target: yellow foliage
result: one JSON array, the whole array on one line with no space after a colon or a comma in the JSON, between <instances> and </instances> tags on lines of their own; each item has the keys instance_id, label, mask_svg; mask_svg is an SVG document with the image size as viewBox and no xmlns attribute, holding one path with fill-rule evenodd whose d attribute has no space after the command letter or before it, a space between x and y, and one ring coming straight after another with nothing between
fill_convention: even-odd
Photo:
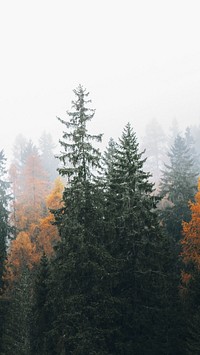
<instances>
[{"instance_id":1,"label":"yellow foliage","mask_svg":"<svg viewBox=\"0 0 200 355\"><path fill-rule=\"evenodd\" d=\"M17 277L18 277L25 265L27 268L32 269L33 266L39 262L41 255L37 253L36 249L36 245L32 242L29 234L25 232L20 232L17 236L15 240L12 241L8 255L8 258L6 266L6 279L12 281Z\"/></svg>"},{"instance_id":2,"label":"yellow foliage","mask_svg":"<svg viewBox=\"0 0 200 355\"><path fill-rule=\"evenodd\" d=\"M64 185L60 177L56 178L56 179L54 183L54 186L51 192L47 197L46 199L47 205L48 208L53 209L57 209L62 207L62 198L64 187Z\"/></svg>"},{"instance_id":3,"label":"yellow foliage","mask_svg":"<svg viewBox=\"0 0 200 355\"><path fill-rule=\"evenodd\" d=\"M62 207L62 195L64 186L60 178L56 178L53 189L48 196L43 200L47 211L45 216L42 215L41 210L37 211L33 218L34 208L30 205L21 203L15 207L18 208L17 219L18 217L17 223L20 231L15 240L12 241L10 246L6 268L6 274L5 279L11 282L19 276L24 266L28 267L30 269L39 263L41 257L44 251L47 256L51 257L54 251L53 247L60 239L57 227L53 225L54 219L54 215L47 209L57 209Z\"/></svg>"}]
</instances>

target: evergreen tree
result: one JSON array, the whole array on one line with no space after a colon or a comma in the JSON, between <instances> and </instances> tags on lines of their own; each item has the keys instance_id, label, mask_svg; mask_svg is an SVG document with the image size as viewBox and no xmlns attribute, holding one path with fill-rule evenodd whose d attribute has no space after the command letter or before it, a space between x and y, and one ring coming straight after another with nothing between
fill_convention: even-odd
<instances>
[{"instance_id":1,"label":"evergreen tree","mask_svg":"<svg viewBox=\"0 0 200 355\"><path fill-rule=\"evenodd\" d=\"M29 269L25 267L19 279L15 283L13 288L9 292L9 299L10 297L9 307L6 315L3 338L3 355L31 355L30 336L32 326L31 318L32 296L31 288L32 280L32 276Z\"/></svg>"},{"instance_id":2,"label":"evergreen tree","mask_svg":"<svg viewBox=\"0 0 200 355\"><path fill-rule=\"evenodd\" d=\"M160 124L154 118L146 127L146 133L143 140L143 146L145 150L145 155L147 159L144 165L146 171L150 171L152 173L153 181L155 182L156 186L158 186L164 162L166 158L166 137L162 128Z\"/></svg>"},{"instance_id":3,"label":"evergreen tree","mask_svg":"<svg viewBox=\"0 0 200 355\"><path fill-rule=\"evenodd\" d=\"M190 150L191 155L194 161L194 163L196 170L198 173L199 176L200 172L200 152L197 153L197 146L194 135L192 132L192 129L189 127L187 127L185 131L185 140L187 145Z\"/></svg>"},{"instance_id":4,"label":"evergreen tree","mask_svg":"<svg viewBox=\"0 0 200 355\"><path fill-rule=\"evenodd\" d=\"M165 171L164 169L160 185L160 194L163 199L163 207L160 214L162 222L168 234L174 237L178 241L181 239L182 221L189 221L191 214L188 204L190 200L193 201L197 188L197 173L194 165L194 161L189 147L188 147L184 138L178 135L175 140L173 145L168 153L169 159L169 164L165 164Z\"/></svg>"},{"instance_id":5,"label":"evergreen tree","mask_svg":"<svg viewBox=\"0 0 200 355\"><path fill-rule=\"evenodd\" d=\"M52 353L61 354L105 354L116 353L116 337L118 325L112 321L115 316L113 309L116 301L112 294L113 273L115 269L112 258L106 250L101 240L103 236L102 223L102 209L99 197L100 193L94 177L95 169L99 168L100 151L91 144L92 140L101 141L101 135L89 135L87 125L94 115L94 111L86 107L89 102L87 91L80 86L74 91L76 100L72 102L72 112L68 112L69 121L58 119L67 127L60 142L63 149L59 158L64 165L58 169L61 175L68 177L68 184L65 188L63 195L64 207L54 212L61 238L61 242L56 249L56 254L52 266L52 272L50 300L54 314L54 321L50 334L54 341Z\"/></svg>"},{"instance_id":6,"label":"evergreen tree","mask_svg":"<svg viewBox=\"0 0 200 355\"><path fill-rule=\"evenodd\" d=\"M153 185L149 180L150 174L145 172L143 168L145 160L140 152L136 137L131 126L127 124L118 143L110 142L105 159L105 193L106 199L105 222L108 239L108 247L112 256L118 261L118 275L115 287L115 294L121 307L122 314L119 343L118 344L118 354L166 354L172 344L172 339L169 339L171 329L169 325L171 321L168 317L170 291L169 274L165 265L170 265L167 253L170 249L170 245L161 233L156 212L156 205L157 199L154 195Z\"/></svg>"},{"instance_id":7,"label":"evergreen tree","mask_svg":"<svg viewBox=\"0 0 200 355\"><path fill-rule=\"evenodd\" d=\"M185 354L184 339L186 335L184 304L181 303L178 291L180 287L181 277L182 261L180 257L180 242L182 235L182 225L183 221L189 221L191 214L189 207L189 201L193 200L197 189L197 175L191 150L187 144L186 139L178 135L175 139L174 144L168 154L169 158L169 163L165 165L165 170L163 171L163 175L160 186L160 194L163 198L162 202L162 206L160 209L160 219L168 238L172 238L172 246L174 250L173 269L171 276L171 280L174 280L173 286L174 292L174 301L170 308L173 310L176 321L175 326L176 327L175 332L179 335L178 339L182 344L182 353Z\"/></svg>"},{"instance_id":8,"label":"evergreen tree","mask_svg":"<svg viewBox=\"0 0 200 355\"><path fill-rule=\"evenodd\" d=\"M48 355L50 350L48 348L48 343L49 345L51 340L47 341L47 334L50 326L51 312L48 308L47 299L48 301L48 295L49 289L48 291L49 267L49 263L47 258L45 254L43 254L38 270L37 269L33 290L33 297L32 318L31 341L31 354L36 355L34 354L43 355Z\"/></svg>"},{"instance_id":9,"label":"evergreen tree","mask_svg":"<svg viewBox=\"0 0 200 355\"><path fill-rule=\"evenodd\" d=\"M182 285L183 289L182 293L182 300L184 308L184 315L185 337L183 343L186 350L186 354L191 355L198 355L200 352L200 300L200 290L199 286L200 282L200 274L199 269L196 263L192 260L188 260L187 264L184 268L184 272L190 273L187 282L185 276L182 281L183 281Z\"/></svg>"},{"instance_id":10,"label":"evergreen tree","mask_svg":"<svg viewBox=\"0 0 200 355\"><path fill-rule=\"evenodd\" d=\"M180 131L179 124L176 118L174 118L171 123L171 127L170 125L169 130L168 145L169 149L174 143L176 137L181 134Z\"/></svg>"}]
</instances>

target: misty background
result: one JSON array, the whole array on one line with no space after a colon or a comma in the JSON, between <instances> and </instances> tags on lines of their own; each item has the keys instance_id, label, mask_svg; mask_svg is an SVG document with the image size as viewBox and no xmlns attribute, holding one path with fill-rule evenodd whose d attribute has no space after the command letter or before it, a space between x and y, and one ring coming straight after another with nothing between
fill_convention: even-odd
<instances>
[{"instance_id":1,"label":"misty background","mask_svg":"<svg viewBox=\"0 0 200 355\"><path fill-rule=\"evenodd\" d=\"M176 123L183 132L187 126L193 125L200 126L200 54L199 35L200 31L199 12L200 5L198 1L114 1L75 0L71 1L11 1L1 2L0 9L1 54L0 59L0 118L1 122L0 149L4 149L6 157L10 158L16 136L20 133L37 143L44 130L50 133L59 150L58 140L62 135L63 128L56 117L67 118L66 111L71 109L71 102L74 98L73 89L81 84L89 91L92 102L91 107L97 109L92 124L93 133L103 133L103 148L111 137L117 140L128 120L133 127L141 143L144 144L147 126L156 121L163 129L165 135L170 136L170 127Z\"/></svg>"}]
</instances>

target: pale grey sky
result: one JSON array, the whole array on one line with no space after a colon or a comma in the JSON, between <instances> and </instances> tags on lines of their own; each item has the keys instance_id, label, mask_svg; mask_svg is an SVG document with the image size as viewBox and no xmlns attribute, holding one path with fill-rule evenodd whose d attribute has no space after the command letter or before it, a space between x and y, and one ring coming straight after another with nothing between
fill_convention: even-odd
<instances>
[{"instance_id":1,"label":"pale grey sky","mask_svg":"<svg viewBox=\"0 0 200 355\"><path fill-rule=\"evenodd\" d=\"M55 116L66 117L65 111L71 109L71 101L74 97L72 91L79 83L86 87L92 100L92 107L97 109L92 125L96 133L104 133L105 141L111 136L118 138L125 124L130 121L138 135L142 135L147 122L153 118L157 119L165 129L175 117L183 127L193 123L200 124L200 23L199 19L200 1L128 0L58 0L54 1L48 0L15 0L5 1L1 0L0 5L0 31L1 35L0 76L0 120L1 124L0 145L8 155L18 132L29 138L38 139L44 130L51 133L55 142L61 137L63 128Z\"/></svg>"}]
</instances>

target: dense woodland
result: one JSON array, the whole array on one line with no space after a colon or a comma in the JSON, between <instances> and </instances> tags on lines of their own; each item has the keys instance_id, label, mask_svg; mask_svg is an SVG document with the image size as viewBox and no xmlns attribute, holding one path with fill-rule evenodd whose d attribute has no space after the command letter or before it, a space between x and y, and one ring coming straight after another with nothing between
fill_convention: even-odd
<instances>
[{"instance_id":1,"label":"dense woodland","mask_svg":"<svg viewBox=\"0 0 200 355\"><path fill-rule=\"evenodd\" d=\"M79 355L104 355L109 354L132 355L169 355L200 354L200 159L200 127L188 127L185 132L180 132L175 121L167 138L156 120L149 123L140 145L136 133L128 122L117 141L111 138L105 151L101 151L102 134L92 134L89 130L89 122L95 118L95 110L91 108L90 94L80 85L74 92L74 101L65 118L58 118L63 129L59 142L60 152L55 157L53 140L50 134L44 132L37 146L22 136L17 136L13 151L13 158L9 167L3 150L0 154L0 353L4 355Z\"/></svg>"}]
</instances>

